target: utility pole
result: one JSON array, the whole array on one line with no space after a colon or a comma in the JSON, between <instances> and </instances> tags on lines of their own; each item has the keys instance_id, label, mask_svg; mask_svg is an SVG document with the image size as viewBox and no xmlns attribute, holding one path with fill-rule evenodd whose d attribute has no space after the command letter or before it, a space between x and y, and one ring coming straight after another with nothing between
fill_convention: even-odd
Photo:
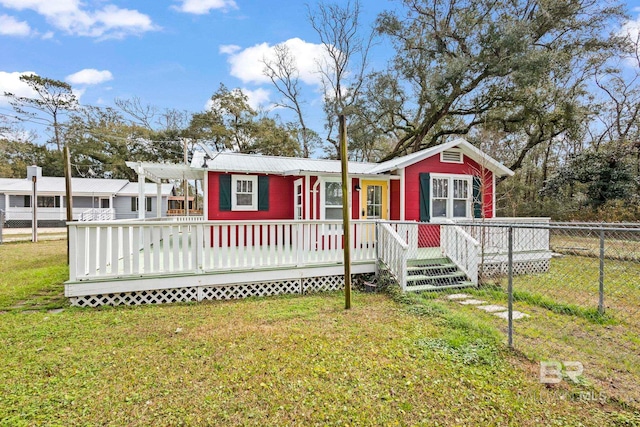
<instances>
[{"instance_id":1,"label":"utility pole","mask_svg":"<svg viewBox=\"0 0 640 427\"><path fill-rule=\"evenodd\" d=\"M184 210L185 214L188 218L189 214L188 195L188 181L185 176L183 180L184 202ZM183 137L184 147L184 161L185 165L188 165L188 154L187 139Z\"/></svg>"},{"instance_id":2,"label":"utility pole","mask_svg":"<svg viewBox=\"0 0 640 427\"><path fill-rule=\"evenodd\" d=\"M345 309L351 309L351 274L350 251L350 216L351 212L350 205L350 188L348 172L348 156L346 132L346 119L344 114L339 114L339 128L340 150L341 164L342 196L343 213L344 255L344 268L345 274L344 278L345 288Z\"/></svg>"},{"instance_id":3,"label":"utility pole","mask_svg":"<svg viewBox=\"0 0 640 427\"><path fill-rule=\"evenodd\" d=\"M32 242L36 243L38 241L37 222L37 171L32 177L32 204L31 202L32 208Z\"/></svg>"}]
</instances>

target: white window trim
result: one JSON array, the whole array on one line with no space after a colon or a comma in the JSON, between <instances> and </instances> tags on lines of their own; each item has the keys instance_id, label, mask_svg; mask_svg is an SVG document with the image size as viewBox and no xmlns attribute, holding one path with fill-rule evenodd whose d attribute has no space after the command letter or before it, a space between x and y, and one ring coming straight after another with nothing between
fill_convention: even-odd
<instances>
[{"instance_id":1,"label":"white window trim","mask_svg":"<svg viewBox=\"0 0 640 427\"><path fill-rule=\"evenodd\" d=\"M473 175L455 174L449 174L431 173L430 176L429 195L430 221L432 223L445 223L453 219L473 219ZM469 196L467 200L467 216L463 217L455 217L451 216L443 217L433 217L433 199L434 201L433 192L434 186L433 181L435 179L449 179L449 194L447 198L447 213L453 213L453 179L463 180L463 179L468 181Z\"/></svg>"},{"instance_id":2,"label":"white window trim","mask_svg":"<svg viewBox=\"0 0 640 427\"><path fill-rule=\"evenodd\" d=\"M443 163L464 164L464 155L461 150L453 148L452 149L444 150L440 152L440 161ZM460 161L455 161L445 160L443 156L444 156L444 152L454 152L459 153L460 157Z\"/></svg>"},{"instance_id":3,"label":"white window trim","mask_svg":"<svg viewBox=\"0 0 640 427\"><path fill-rule=\"evenodd\" d=\"M341 183L341 178L324 177L320 179L320 219L325 221L326 217L326 212L325 197L326 193L325 184L328 182L336 182ZM344 206L341 206L344 210ZM336 208L338 206L333 206Z\"/></svg>"},{"instance_id":4,"label":"white window trim","mask_svg":"<svg viewBox=\"0 0 640 427\"><path fill-rule=\"evenodd\" d=\"M258 175L232 175L231 188L231 197L232 211L258 211ZM252 181L252 205L237 205L237 181Z\"/></svg>"},{"instance_id":5,"label":"white window trim","mask_svg":"<svg viewBox=\"0 0 640 427\"><path fill-rule=\"evenodd\" d=\"M304 191L303 180L304 179L300 178L294 181L294 220L300 220L304 219ZM298 205L297 200L297 192L298 186L301 191L300 195L302 199L300 205ZM298 207L300 207L301 213L301 217L297 218Z\"/></svg>"}]
</instances>

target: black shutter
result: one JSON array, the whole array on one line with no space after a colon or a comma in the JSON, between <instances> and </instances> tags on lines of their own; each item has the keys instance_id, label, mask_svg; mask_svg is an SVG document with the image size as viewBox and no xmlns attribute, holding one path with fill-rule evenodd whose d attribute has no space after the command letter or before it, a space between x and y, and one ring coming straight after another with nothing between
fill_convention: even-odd
<instances>
[{"instance_id":1,"label":"black shutter","mask_svg":"<svg viewBox=\"0 0 640 427\"><path fill-rule=\"evenodd\" d=\"M231 175L223 174L219 176L219 207L220 211L231 211Z\"/></svg>"},{"instance_id":2,"label":"black shutter","mask_svg":"<svg viewBox=\"0 0 640 427\"><path fill-rule=\"evenodd\" d=\"M258 211L269 211L269 176L258 176Z\"/></svg>"},{"instance_id":3,"label":"black shutter","mask_svg":"<svg viewBox=\"0 0 640 427\"><path fill-rule=\"evenodd\" d=\"M419 182L420 186L419 191L420 221L422 222L426 222L430 221L430 173L419 173Z\"/></svg>"},{"instance_id":4,"label":"black shutter","mask_svg":"<svg viewBox=\"0 0 640 427\"><path fill-rule=\"evenodd\" d=\"M473 178L473 218L482 218L482 200L481 179L475 175Z\"/></svg>"},{"instance_id":5,"label":"black shutter","mask_svg":"<svg viewBox=\"0 0 640 427\"><path fill-rule=\"evenodd\" d=\"M146 197L146 201L145 202L146 206L146 210L147 212L151 212L152 210L152 201L151 197Z\"/></svg>"},{"instance_id":6,"label":"black shutter","mask_svg":"<svg viewBox=\"0 0 640 427\"><path fill-rule=\"evenodd\" d=\"M136 197L131 197L131 210L132 212L136 212L138 209L138 198Z\"/></svg>"}]
</instances>

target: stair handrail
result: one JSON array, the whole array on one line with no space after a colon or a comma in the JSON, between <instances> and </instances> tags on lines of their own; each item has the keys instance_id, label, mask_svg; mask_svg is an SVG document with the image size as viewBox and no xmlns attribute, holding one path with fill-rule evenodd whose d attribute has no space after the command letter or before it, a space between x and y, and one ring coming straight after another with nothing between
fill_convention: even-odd
<instances>
[{"instance_id":1,"label":"stair handrail","mask_svg":"<svg viewBox=\"0 0 640 427\"><path fill-rule=\"evenodd\" d=\"M481 245L475 238L452 220L447 219L441 228L441 248L444 254L462 271L466 274L469 279L474 285L478 284L479 261L481 253Z\"/></svg>"},{"instance_id":2,"label":"stair handrail","mask_svg":"<svg viewBox=\"0 0 640 427\"><path fill-rule=\"evenodd\" d=\"M378 236L378 261L384 263L399 284L403 292L406 291L407 264L409 248L409 244L403 240L401 236L387 223L381 222L377 222Z\"/></svg>"}]
</instances>

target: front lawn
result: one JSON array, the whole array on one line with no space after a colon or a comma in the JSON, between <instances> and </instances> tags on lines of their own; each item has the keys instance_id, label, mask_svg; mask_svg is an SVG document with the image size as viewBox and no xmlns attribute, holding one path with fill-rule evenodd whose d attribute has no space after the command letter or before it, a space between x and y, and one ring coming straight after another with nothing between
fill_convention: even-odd
<instances>
[{"instance_id":1,"label":"front lawn","mask_svg":"<svg viewBox=\"0 0 640 427\"><path fill-rule=\"evenodd\" d=\"M0 315L0 345L3 351L0 367L0 425L29 425L427 425L640 425L640 416L635 410L610 400L600 401L573 398L587 388L566 383L550 388L539 383L538 364L505 348L499 320L445 301L413 296L402 303L403 297L354 293L353 310L343 310L343 295L338 293L191 304L90 309L68 308L58 314L44 308L24 310L19 306ZM30 300L29 292L37 292L29 282L4 291L5 301ZM15 260L23 271L38 270L25 260Z\"/></svg>"}]
</instances>

